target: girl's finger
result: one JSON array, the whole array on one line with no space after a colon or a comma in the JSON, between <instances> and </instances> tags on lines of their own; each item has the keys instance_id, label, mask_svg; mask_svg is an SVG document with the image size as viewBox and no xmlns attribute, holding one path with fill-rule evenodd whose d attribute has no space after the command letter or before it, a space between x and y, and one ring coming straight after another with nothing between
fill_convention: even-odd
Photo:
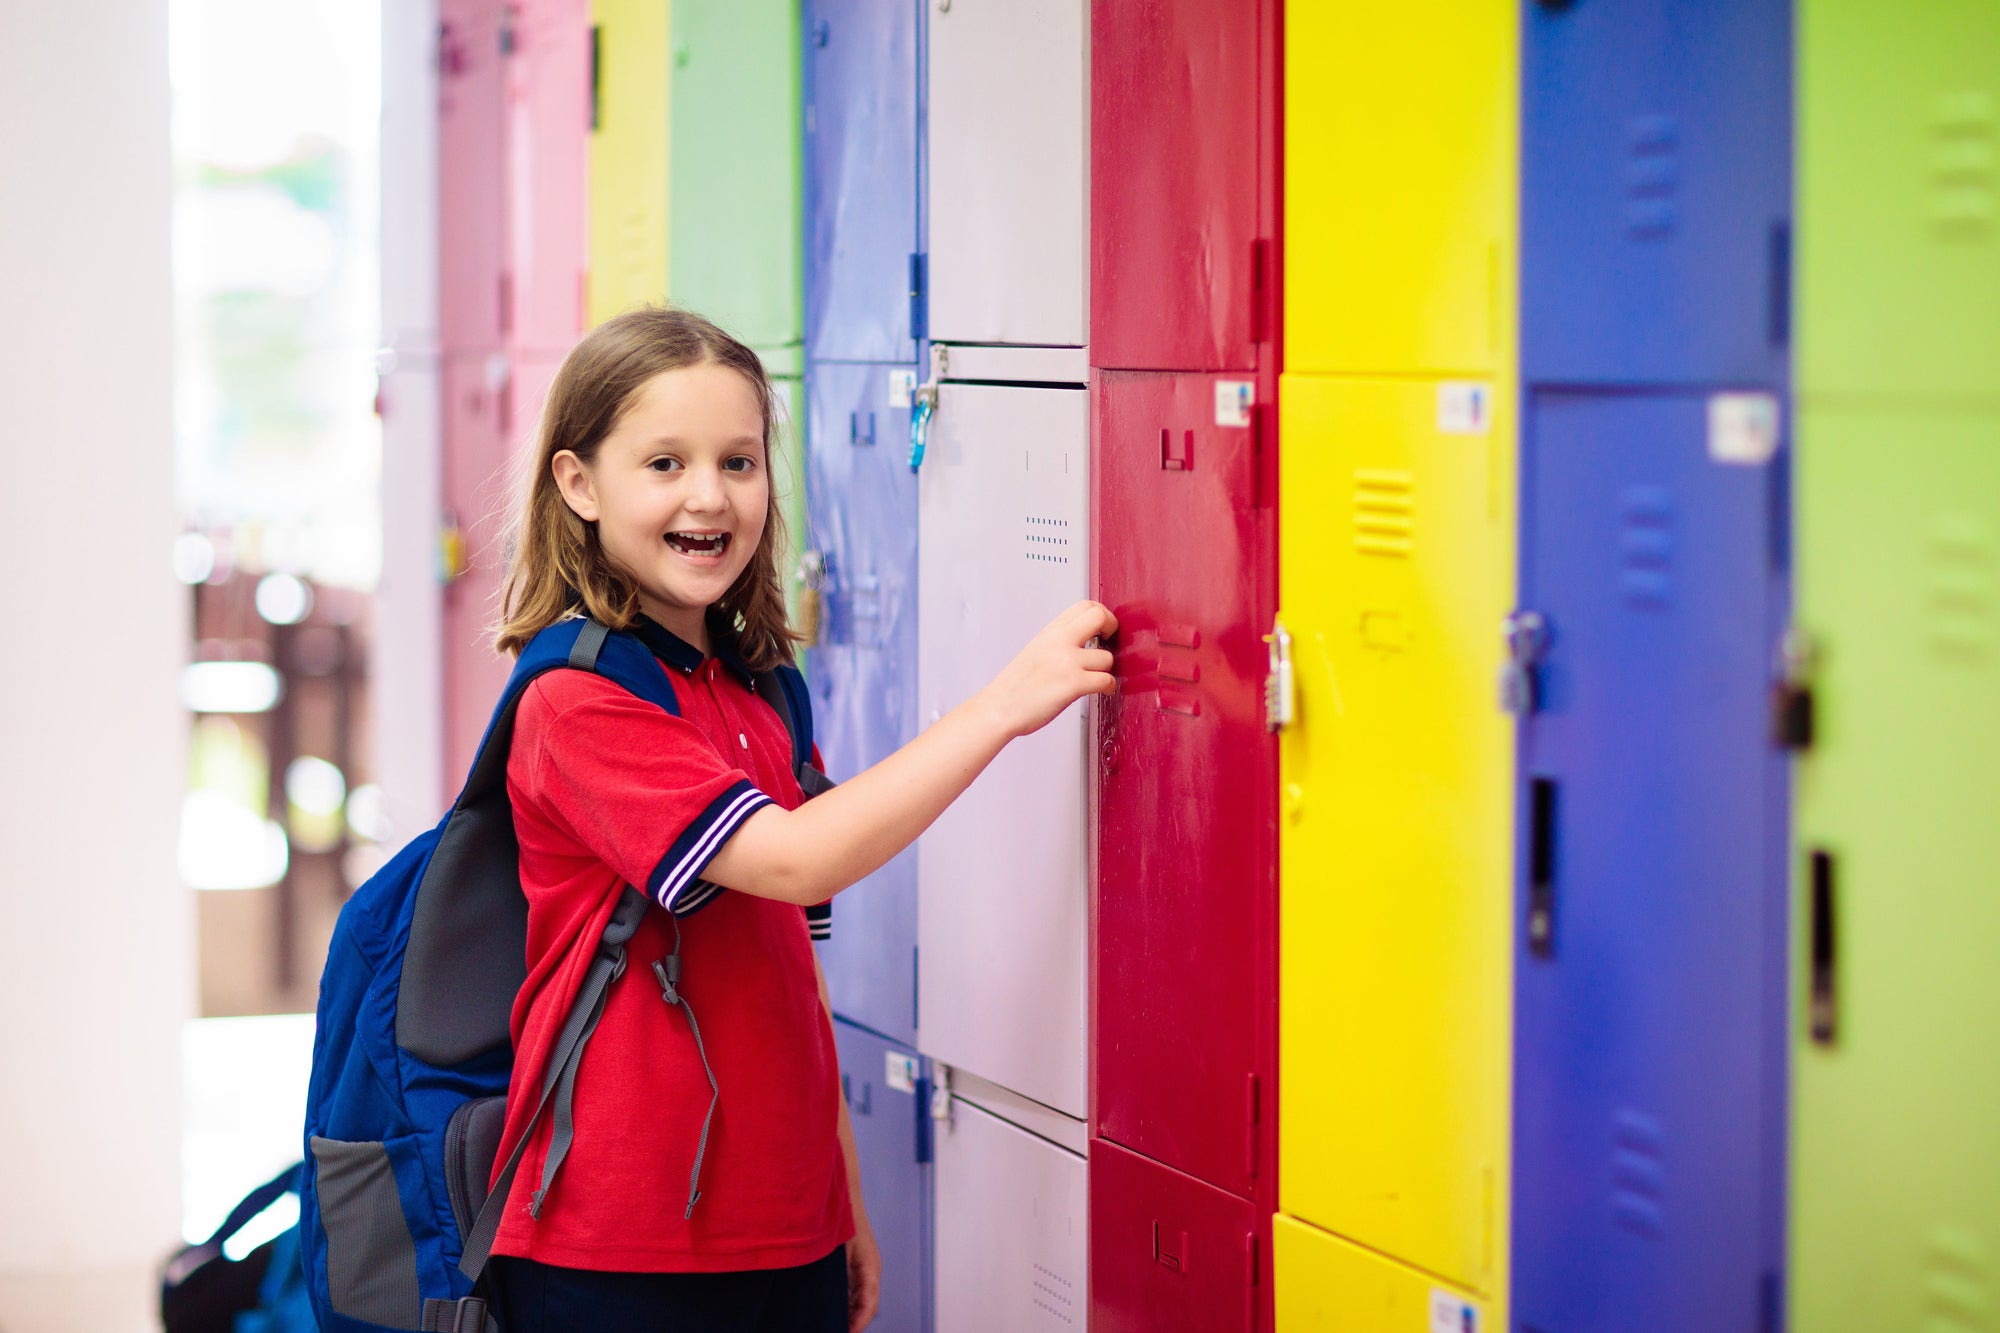
<instances>
[{"instance_id":1,"label":"girl's finger","mask_svg":"<svg viewBox=\"0 0 2000 1333\"><path fill-rule=\"evenodd\" d=\"M1115 659L1113 653L1103 649L1088 649L1081 654L1081 664L1086 671L1099 672L1109 672L1113 670Z\"/></svg>"}]
</instances>

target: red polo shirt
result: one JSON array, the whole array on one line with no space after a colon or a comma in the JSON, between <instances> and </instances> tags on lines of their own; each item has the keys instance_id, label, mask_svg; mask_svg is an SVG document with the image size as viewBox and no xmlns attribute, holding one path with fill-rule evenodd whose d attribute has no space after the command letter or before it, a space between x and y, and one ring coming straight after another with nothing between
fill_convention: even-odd
<instances>
[{"instance_id":1,"label":"red polo shirt","mask_svg":"<svg viewBox=\"0 0 2000 1333\"><path fill-rule=\"evenodd\" d=\"M712 658L644 619L633 630L659 657L681 707L675 718L587 671L557 670L538 677L520 700L507 775L528 905L527 977L511 1015L515 1057L504 1144L514 1142L535 1106L548 1056L623 886L641 887L666 909L649 912L627 948L627 972L610 987L604 1014L576 1075L574 1141L536 1219L527 1211L549 1146L552 1116L539 1125L517 1175L493 1251L562 1266L615 1271L719 1271L797 1266L820 1259L854 1234L844 1164L838 1140L838 1073L833 1034L819 996L806 915L796 906L717 888L699 874L741 821L771 801L789 810L801 803L786 727L724 642ZM690 1171L711 1095L684 1010L665 1004L651 964L671 951L676 920L681 934L682 989L695 1014L720 1093L692 1218L685 1218Z\"/></svg>"}]
</instances>

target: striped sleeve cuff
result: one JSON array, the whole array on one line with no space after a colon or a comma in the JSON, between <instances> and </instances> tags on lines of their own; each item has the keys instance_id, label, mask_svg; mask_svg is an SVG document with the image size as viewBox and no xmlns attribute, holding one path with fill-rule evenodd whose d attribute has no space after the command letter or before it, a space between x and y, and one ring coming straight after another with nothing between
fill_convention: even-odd
<instances>
[{"instance_id":1,"label":"striped sleeve cuff","mask_svg":"<svg viewBox=\"0 0 2000 1333\"><path fill-rule=\"evenodd\" d=\"M746 780L736 783L713 800L685 830L654 869L648 881L648 892L657 903L678 915L685 915L715 898L720 887L698 878L700 873L747 817L773 801Z\"/></svg>"},{"instance_id":2,"label":"striped sleeve cuff","mask_svg":"<svg viewBox=\"0 0 2000 1333\"><path fill-rule=\"evenodd\" d=\"M816 942L829 940L831 935L832 902L809 905L804 908L811 939Z\"/></svg>"}]
</instances>

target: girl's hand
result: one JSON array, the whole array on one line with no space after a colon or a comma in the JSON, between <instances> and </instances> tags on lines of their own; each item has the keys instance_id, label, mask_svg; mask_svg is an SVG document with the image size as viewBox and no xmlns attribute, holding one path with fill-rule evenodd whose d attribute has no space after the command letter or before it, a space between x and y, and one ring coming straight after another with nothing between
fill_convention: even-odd
<instances>
[{"instance_id":1,"label":"girl's hand","mask_svg":"<svg viewBox=\"0 0 2000 1333\"><path fill-rule=\"evenodd\" d=\"M848 1333L861 1333L872 1321L878 1309L880 1293L881 1259L878 1245L865 1219L858 1219L857 1233L845 1248L848 1273L849 1306Z\"/></svg>"},{"instance_id":2,"label":"girl's hand","mask_svg":"<svg viewBox=\"0 0 2000 1333\"><path fill-rule=\"evenodd\" d=\"M1069 608L1036 634L1010 664L978 695L978 701L1011 737L1022 737L1040 729L1077 699L1089 694L1111 694L1118 688L1112 672L1113 654L1092 642L1112 637L1118 622L1108 608L1094 601L1083 601Z\"/></svg>"}]
</instances>

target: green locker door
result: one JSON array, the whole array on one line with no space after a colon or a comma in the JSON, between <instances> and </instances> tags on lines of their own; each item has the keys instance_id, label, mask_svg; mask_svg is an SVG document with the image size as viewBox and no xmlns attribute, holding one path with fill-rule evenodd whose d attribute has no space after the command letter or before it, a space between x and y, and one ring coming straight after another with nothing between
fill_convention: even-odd
<instances>
[{"instance_id":1,"label":"green locker door","mask_svg":"<svg viewBox=\"0 0 2000 1333\"><path fill-rule=\"evenodd\" d=\"M772 374L798 374L802 333L802 124L800 66L800 14L797 0L675 0L671 13L673 69L670 105L669 292L673 301L713 319L762 354Z\"/></svg>"},{"instance_id":2,"label":"green locker door","mask_svg":"<svg viewBox=\"0 0 2000 1333\"><path fill-rule=\"evenodd\" d=\"M1893 5L1852 0L1802 0L1799 5L1798 134L1799 387L1803 396L1940 394L2000 400L2000 101L2000 5L1988 0L1904 0Z\"/></svg>"},{"instance_id":3,"label":"green locker door","mask_svg":"<svg viewBox=\"0 0 2000 1333\"><path fill-rule=\"evenodd\" d=\"M2000 823L1994 801L2000 790L2000 415L1809 409L1801 422L1798 479L1800 621L1815 645L1815 738L1796 770L1800 871L1792 1223L1792 1328L1802 1333L1971 1333L2000 1325L2000 965Z\"/></svg>"}]
</instances>

